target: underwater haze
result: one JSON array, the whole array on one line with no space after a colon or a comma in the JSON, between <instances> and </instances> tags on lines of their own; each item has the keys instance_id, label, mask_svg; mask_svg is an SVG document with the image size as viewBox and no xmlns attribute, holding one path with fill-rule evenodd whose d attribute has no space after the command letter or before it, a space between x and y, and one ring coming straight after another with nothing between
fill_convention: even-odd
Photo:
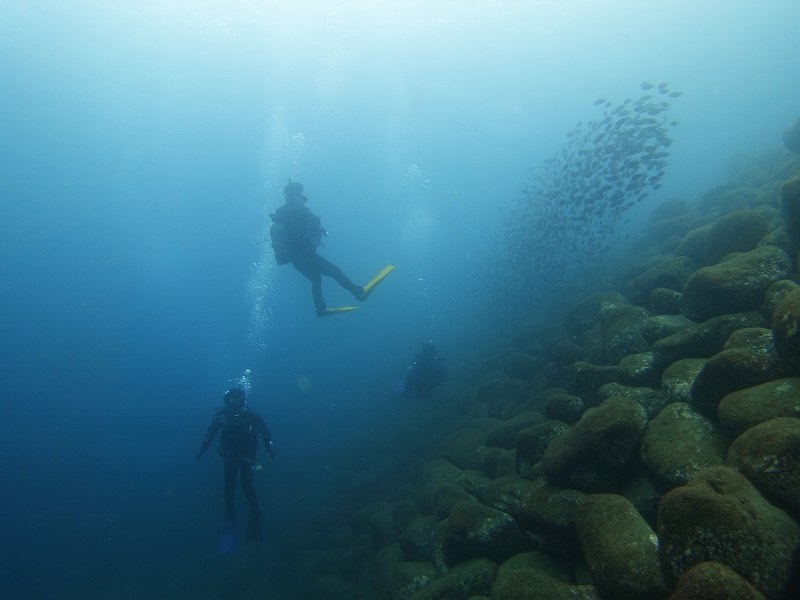
<instances>
[{"instance_id":1,"label":"underwater haze","mask_svg":"<svg viewBox=\"0 0 800 600\"><path fill-rule=\"evenodd\" d=\"M358 1L181 0L34 2L7 0L0 5L0 362L2 377L2 596L9 598L244 598L246 585L224 587L243 560L269 573L287 552L314 552L302 545L322 505L340 500L338 485L364 466L391 464L429 433L414 426L425 402L398 395L406 368L424 340L432 340L448 364L450 390L468 384L472 367L503 333L513 330L520 304L528 320L546 323L553 317L544 310L560 301L505 298L497 254L514 255L515 247L502 246L506 219L534 171L563 148L576 123L598 118L596 98L616 103L642 94L641 82L663 82L682 93L671 102L670 158L659 187L630 210L613 235L636 234L654 206L673 197L691 198L722 182L745 157L776 149L787 124L797 117L800 94L800 3L790 0L763 3L719 1ZM194 454L225 390L250 369L249 406L266 418L276 447L273 461L260 449L255 484L262 505L265 540L227 558L215 555L223 521L222 466L213 448L198 462ZM268 240L269 214L280 206L288 178L303 182L309 206L329 232L319 252L361 285L388 263L397 268L355 312L317 319L307 280L289 265L277 266ZM326 277L322 288L330 307L352 304L351 296ZM294 597L285 579L280 597Z\"/></svg>"}]
</instances>

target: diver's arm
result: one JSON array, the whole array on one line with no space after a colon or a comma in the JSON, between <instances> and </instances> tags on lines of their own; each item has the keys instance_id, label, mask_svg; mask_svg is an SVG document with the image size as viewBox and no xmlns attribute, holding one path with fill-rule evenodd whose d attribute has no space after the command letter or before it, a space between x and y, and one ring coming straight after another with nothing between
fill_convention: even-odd
<instances>
[{"instance_id":1,"label":"diver's arm","mask_svg":"<svg viewBox=\"0 0 800 600\"><path fill-rule=\"evenodd\" d=\"M274 458L274 451L271 439L271 434L263 418L259 415L253 414L253 425L261 436L263 440L266 451Z\"/></svg>"},{"instance_id":2,"label":"diver's arm","mask_svg":"<svg viewBox=\"0 0 800 600\"><path fill-rule=\"evenodd\" d=\"M221 420L216 412L211 423L207 430L197 454L198 459L207 449L210 446L221 427Z\"/></svg>"}]
</instances>

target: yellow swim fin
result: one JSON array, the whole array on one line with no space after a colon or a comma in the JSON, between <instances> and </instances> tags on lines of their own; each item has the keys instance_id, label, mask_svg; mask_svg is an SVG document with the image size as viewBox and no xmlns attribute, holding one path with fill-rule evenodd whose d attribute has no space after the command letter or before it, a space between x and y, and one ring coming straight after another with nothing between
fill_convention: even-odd
<instances>
[{"instance_id":1,"label":"yellow swim fin","mask_svg":"<svg viewBox=\"0 0 800 600\"><path fill-rule=\"evenodd\" d=\"M361 300L365 300L371 293L374 289L395 267L394 265L388 264L367 283L363 288L363 295Z\"/></svg>"}]
</instances>

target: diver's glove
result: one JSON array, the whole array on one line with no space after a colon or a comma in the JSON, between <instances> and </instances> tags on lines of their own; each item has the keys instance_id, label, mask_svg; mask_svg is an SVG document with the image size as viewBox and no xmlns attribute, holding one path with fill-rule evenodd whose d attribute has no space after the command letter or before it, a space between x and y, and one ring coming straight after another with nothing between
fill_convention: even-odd
<instances>
[{"instance_id":1,"label":"diver's glove","mask_svg":"<svg viewBox=\"0 0 800 600\"><path fill-rule=\"evenodd\" d=\"M266 445L266 449L267 451L270 455L273 460L275 456L274 448L274 445L272 441L269 441Z\"/></svg>"}]
</instances>

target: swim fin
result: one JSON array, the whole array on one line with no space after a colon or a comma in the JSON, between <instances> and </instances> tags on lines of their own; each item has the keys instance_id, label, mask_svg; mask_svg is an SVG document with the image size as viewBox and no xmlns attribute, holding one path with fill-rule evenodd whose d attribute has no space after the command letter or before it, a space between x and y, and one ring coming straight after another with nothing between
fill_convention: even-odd
<instances>
[{"instance_id":1,"label":"swim fin","mask_svg":"<svg viewBox=\"0 0 800 600\"><path fill-rule=\"evenodd\" d=\"M394 265L388 264L369 281L363 288L363 294L361 298L362 301L367 299L367 298L378 284L396 267Z\"/></svg>"},{"instance_id":2,"label":"swim fin","mask_svg":"<svg viewBox=\"0 0 800 600\"><path fill-rule=\"evenodd\" d=\"M223 532L219 542L218 550L218 554L222 556L228 556L236 552L237 544L237 537L235 521L231 520L226 520Z\"/></svg>"}]
</instances>

